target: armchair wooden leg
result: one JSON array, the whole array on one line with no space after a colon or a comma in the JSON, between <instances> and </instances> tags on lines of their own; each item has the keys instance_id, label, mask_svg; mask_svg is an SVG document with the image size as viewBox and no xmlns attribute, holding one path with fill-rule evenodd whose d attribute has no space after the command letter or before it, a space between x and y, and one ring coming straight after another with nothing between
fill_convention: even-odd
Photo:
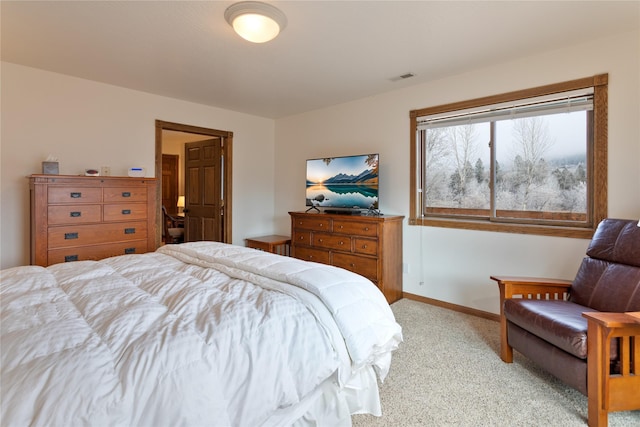
<instances>
[{"instance_id":1,"label":"armchair wooden leg","mask_svg":"<svg viewBox=\"0 0 640 427\"><path fill-rule=\"evenodd\" d=\"M587 374L588 408L588 426L593 427L608 427L608 412L634 410L640 409L640 324L634 314L596 312L598 313L582 313L588 319L587 340ZM620 373L614 375L610 374L610 351L612 339L619 339Z\"/></svg>"},{"instance_id":2,"label":"armchair wooden leg","mask_svg":"<svg viewBox=\"0 0 640 427\"><path fill-rule=\"evenodd\" d=\"M608 423L608 413L604 408L604 388L602 383L602 379L609 374L609 347L602 344L608 340L603 336L605 331L597 325L594 321L589 319L588 321L587 342L588 342L587 373L588 403L588 423L589 427L607 427Z\"/></svg>"},{"instance_id":3,"label":"armchair wooden leg","mask_svg":"<svg viewBox=\"0 0 640 427\"><path fill-rule=\"evenodd\" d=\"M507 321L501 309L501 313L500 322L501 326L500 351L500 356L503 361L507 363L513 363L513 348L508 344L507 325Z\"/></svg>"},{"instance_id":4,"label":"armchair wooden leg","mask_svg":"<svg viewBox=\"0 0 640 427\"><path fill-rule=\"evenodd\" d=\"M513 351L512 347L508 343L507 320L504 314L504 302L506 297L505 292L505 286L501 283L499 287L500 293L500 356L502 360L506 363L513 363Z\"/></svg>"}]
</instances>

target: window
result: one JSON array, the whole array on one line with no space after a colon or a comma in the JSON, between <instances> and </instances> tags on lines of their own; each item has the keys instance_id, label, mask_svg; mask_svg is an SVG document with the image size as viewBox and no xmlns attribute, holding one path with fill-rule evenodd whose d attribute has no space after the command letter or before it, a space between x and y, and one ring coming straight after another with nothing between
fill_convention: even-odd
<instances>
[{"instance_id":1,"label":"window","mask_svg":"<svg viewBox=\"0 0 640 427\"><path fill-rule=\"evenodd\" d=\"M451 104L411 111L411 211L410 224L546 235L591 238L596 226L607 214L607 74L557 84Z\"/></svg>"}]
</instances>

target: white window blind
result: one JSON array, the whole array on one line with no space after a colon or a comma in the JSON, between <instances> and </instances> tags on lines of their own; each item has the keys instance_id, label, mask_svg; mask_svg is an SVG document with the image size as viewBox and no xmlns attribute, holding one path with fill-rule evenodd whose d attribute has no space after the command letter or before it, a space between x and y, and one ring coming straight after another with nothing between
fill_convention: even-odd
<instances>
[{"instance_id":1,"label":"white window blind","mask_svg":"<svg viewBox=\"0 0 640 427\"><path fill-rule=\"evenodd\" d=\"M593 88L584 89L560 93L487 106L436 114L428 116L417 117L417 130L429 129L502 120L514 119L551 114L557 114L563 112L588 111L593 109Z\"/></svg>"}]
</instances>

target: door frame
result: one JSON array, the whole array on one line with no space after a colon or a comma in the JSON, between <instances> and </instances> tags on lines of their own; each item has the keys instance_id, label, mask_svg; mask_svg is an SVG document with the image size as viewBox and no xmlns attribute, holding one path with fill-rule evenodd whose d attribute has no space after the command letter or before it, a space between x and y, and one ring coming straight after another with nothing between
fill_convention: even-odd
<instances>
[{"instance_id":1,"label":"door frame","mask_svg":"<svg viewBox=\"0 0 640 427\"><path fill-rule=\"evenodd\" d=\"M155 176L158 177L162 175L162 130L169 130L222 138L223 180L223 185L222 189L223 193L222 208L223 233L222 240L225 243L232 243L232 152L233 132L212 129L164 121L156 119L155 124L156 133L155 138ZM162 218L161 199L162 195L161 180L159 180L159 184L156 189L156 247L159 247L162 237Z\"/></svg>"}]
</instances>

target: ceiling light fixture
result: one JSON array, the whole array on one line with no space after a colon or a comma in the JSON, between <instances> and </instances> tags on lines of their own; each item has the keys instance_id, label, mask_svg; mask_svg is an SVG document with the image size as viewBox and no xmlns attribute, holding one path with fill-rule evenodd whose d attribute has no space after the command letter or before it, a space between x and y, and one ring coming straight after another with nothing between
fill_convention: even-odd
<instances>
[{"instance_id":1,"label":"ceiling light fixture","mask_svg":"<svg viewBox=\"0 0 640 427\"><path fill-rule=\"evenodd\" d=\"M242 38L254 43L263 43L273 39L286 27L287 19L283 12L271 5L262 2L252 1L246 1L233 4L226 9L224 16L226 20Z\"/></svg>"}]
</instances>

